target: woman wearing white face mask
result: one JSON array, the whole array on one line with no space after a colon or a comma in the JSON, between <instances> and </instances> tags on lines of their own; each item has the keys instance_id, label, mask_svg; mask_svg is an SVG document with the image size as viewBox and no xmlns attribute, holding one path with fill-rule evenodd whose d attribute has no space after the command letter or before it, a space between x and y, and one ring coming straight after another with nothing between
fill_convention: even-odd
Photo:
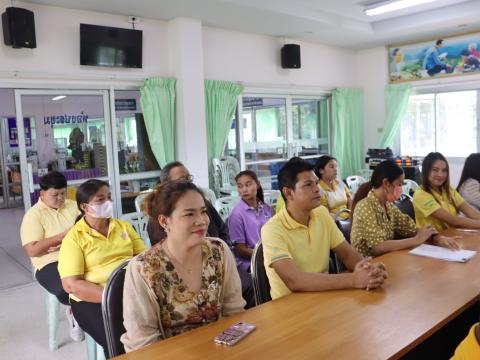
<instances>
[{"instance_id":1,"label":"woman wearing white face mask","mask_svg":"<svg viewBox=\"0 0 480 360\"><path fill-rule=\"evenodd\" d=\"M103 288L112 271L124 261L140 253L145 249L143 241L130 224L124 221L112 218L113 210L110 191L108 183L100 180L93 179L85 182L78 188L76 196L78 207L81 213L76 223L64 238L60 250L58 267L63 287L69 295L73 313L81 328L90 335L100 345L107 349L105 332L102 319L101 304Z\"/></svg>"},{"instance_id":2,"label":"woman wearing white face mask","mask_svg":"<svg viewBox=\"0 0 480 360\"><path fill-rule=\"evenodd\" d=\"M454 239L437 234L435 228L431 226L417 228L413 219L399 210L393 203L401 197L402 187L405 176L402 169L392 161L384 161L375 168L370 181L362 185L356 192L352 208L353 219L351 237L352 245L361 253L366 256L377 256L387 252L409 248L419 245L429 240L438 245L456 249L458 245ZM402 240L393 240L398 237Z\"/></svg>"}]
</instances>

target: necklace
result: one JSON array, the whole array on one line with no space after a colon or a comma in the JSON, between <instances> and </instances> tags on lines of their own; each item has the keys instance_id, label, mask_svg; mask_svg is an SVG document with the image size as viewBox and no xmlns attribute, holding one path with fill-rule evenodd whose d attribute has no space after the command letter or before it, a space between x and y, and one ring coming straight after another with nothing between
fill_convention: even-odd
<instances>
[{"instance_id":1,"label":"necklace","mask_svg":"<svg viewBox=\"0 0 480 360\"><path fill-rule=\"evenodd\" d=\"M188 268L183 265L171 252L168 247L168 245L165 241L163 248L164 246L164 248L171 260L173 260L182 268L189 274L192 274L193 270L192 268Z\"/></svg>"}]
</instances>

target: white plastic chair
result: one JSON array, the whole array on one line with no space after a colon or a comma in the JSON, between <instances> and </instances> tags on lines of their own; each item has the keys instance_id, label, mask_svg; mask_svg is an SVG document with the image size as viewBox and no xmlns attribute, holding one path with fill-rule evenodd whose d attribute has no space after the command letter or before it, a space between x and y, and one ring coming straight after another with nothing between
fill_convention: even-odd
<instances>
[{"instance_id":1,"label":"white plastic chair","mask_svg":"<svg viewBox=\"0 0 480 360\"><path fill-rule=\"evenodd\" d=\"M200 189L203 193L205 197L211 204L215 204L216 199L217 199L214 191L208 188L199 187Z\"/></svg>"},{"instance_id":2,"label":"white plastic chair","mask_svg":"<svg viewBox=\"0 0 480 360\"><path fill-rule=\"evenodd\" d=\"M278 190L265 190L263 191L264 195L265 204L269 205L273 211L275 210L278 198L280 195L280 191Z\"/></svg>"},{"instance_id":3,"label":"white plastic chair","mask_svg":"<svg viewBox=\"0 0 480 360\"><path fill-rule=\"evenodd\" d=\"M147 229L148 221L148 216L142 213L126 213L128 214L123 214L120 218L131 223L134 228L143 240L147 249L151 248L151 243L149 238Z\"/></svg>"},{"instance_id":4,"label":"white plastic chair","mask_svg":"<svg viewBox=\"0 0 480 360\"><path fill-rule=\"evenodd\" d=\"M410 196L414 195L412 194L419 189L419 185L413 180L409 179L405 179L402 187L403 189L403 194L405 194Z\"/></svg>"},{"instance_id":5,"label":"white plastic chair","mask_svg":"<svg viewBox=\"0 0 480 360\"><path fill-rule=\"evenodd\" d=\"M231 212L238 202L240 198L238 197L226 196L228 197L224 197L218 198L215 202L215 207L218 212L220 215L223 221L226 221Z\"/></svg>"},{"instance_id":6,"label":"white plastic chair","mask_svg":"<svg viewBox=\"0 0 480 360\"><path fill-rule=\"evenodd\" d=\"M362 184L366 182L365 178L364 178L361 176L355 175L357 176L350 176L346 178L346 182L353 195L355 193Z\"/></svg>"},{"instance_id":7,"label":"white plastic chair","mask_svg":"<svg viewBox=\"0 0 480 360\"><path fill-rule=\"evenodd\" d=\"M226 157L214 158L212 159L213 169L213 174L215 190L217 195L225 194L230 195L232 191L236 191L236 186L235 177L240 171L240 165L237 159L229 156L224 156Z\"/></svg>"},{"instance_id":8,"label":"white plastic chair","mask_svg":"<svg viewBox=\"0 0 480 360\"><path fill-rule=\"evenodd\" d=\"M135 208L138 213L141 213L142 211L142 206L145 199L153 190L150 189L150 190L145 191L140 193L135 199L134 201L135 205Z\"/></svg>"}]
</instances>

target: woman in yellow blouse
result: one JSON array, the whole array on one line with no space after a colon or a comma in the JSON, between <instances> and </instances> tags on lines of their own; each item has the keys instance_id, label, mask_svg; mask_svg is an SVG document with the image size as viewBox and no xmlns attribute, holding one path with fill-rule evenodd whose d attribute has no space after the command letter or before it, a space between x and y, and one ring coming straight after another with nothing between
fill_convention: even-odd
<instances>
[{"instance_id":1,"label":"woman in yellow blouse","mask_svg":"<svg viewBox=\"0 0 480 360\"><path fill-rule=\"evenodd\" d=\"M121 338L127 352L213 322L226 315L243 311L245 303L242 297L241 284L234 257L226 243L217 238L206 237L209 221L204 195L194 184L188 181L179 180L164 183L148 196L144 204L144 208L151 218L156 220L165 231L165 238L149 250L133 259L128 266L125 279L123 304L124 324L126 331Z\"/></svg>"},{"instance_id":2,"label":"woman in yellow blouse","mask_svg":"<svg viewBox=\"0 0 480 360\"><path fill-rule=\"evenodd\" d=\"M438 232L449 227L454 227L480 229L480 212L468 204L456 190L450 186L449 175L449 168L447 160L441 153L435 152L430 152L424 159L422 166L422 184L419 190L415 192L413 199L417 225L422 226L433 225ZM459 216L460 213L466 216Z\"/></svg>"},{"instance_id":3,"label":"woman in yellow blouse","mask_svg":"<svg viewBox=\"0 0 480 360\"><path fill-rule=\"evenodd\" d=\"M377 256L387 252L409 248L424 243L430 239L438 245L453 248L459 248L454 239L439 235L432 226L417 228L414 221L407 215L403 213L392 203L400 198L403 190L404 172L398 165L391 161L384 161L375 168L370 181L362 185L356 192L352 208L353 222L351 236L352 245L361 253L366 256ZM402 240L393 240L400 237Z\"/></svg>"},{"instance_id":4,"label":"woman in yellow blouse","mask_svg":"<svg viewBox=\"0 0 480 360\"><path fill-rule=\"evenodd\" d=\"M341 181L337 180L338 171L337 170L337 162L335 158L327 155L323 155L318 159L315 165L314 171L319 179L320 192L321 196L321 202L320 204L328 208L329 212L334 216L339 210L351 208L352 201L350 192L347 186ZM342 218L348 218L349 214L345 212Z\"/></svg>"},{"instance_id":5,"label":"woman in yellow blouse","mask_svg":"<svg viewBox=\"0 0 480 360\"><path fill-rule=\"evenodd\" d=\"M103 289L108 278L114 269L127 259L131 258L144 250L144 242L129 223L112 218L113 210L110 191L108 183L100 180L93 179L85 182L78 188L76 195L77 205L81 213L75 224L63 239L59 255L58 268L64 289L69 295L73 313L81 328L106 350L107 346L101 307Z\"/></svg>"}]
</instances>

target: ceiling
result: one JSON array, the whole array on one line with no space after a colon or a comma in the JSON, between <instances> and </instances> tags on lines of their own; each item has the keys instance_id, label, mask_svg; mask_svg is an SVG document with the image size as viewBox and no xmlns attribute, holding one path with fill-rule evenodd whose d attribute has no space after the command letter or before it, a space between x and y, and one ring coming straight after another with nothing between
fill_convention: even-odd
<instances>
[{"instance_id":1,"label":"ceiling","mask_svg":"<svg viewBox=\"0 0 480 360\"><path fill-rule=\"evenodd\" d=\"M354 49L362 49L391 44L434 38L480 30L480 0L439 0L393 13L370 17L363 13L366 4L375 1L347 0L134 0L27 0L23 2L123 15L133 15L142 18L169 20L178 17L187 17L201 19L204 25L245 32L289 38ZM141 23L136 27L141 29Z\"/></svg>"}]
</instances>

